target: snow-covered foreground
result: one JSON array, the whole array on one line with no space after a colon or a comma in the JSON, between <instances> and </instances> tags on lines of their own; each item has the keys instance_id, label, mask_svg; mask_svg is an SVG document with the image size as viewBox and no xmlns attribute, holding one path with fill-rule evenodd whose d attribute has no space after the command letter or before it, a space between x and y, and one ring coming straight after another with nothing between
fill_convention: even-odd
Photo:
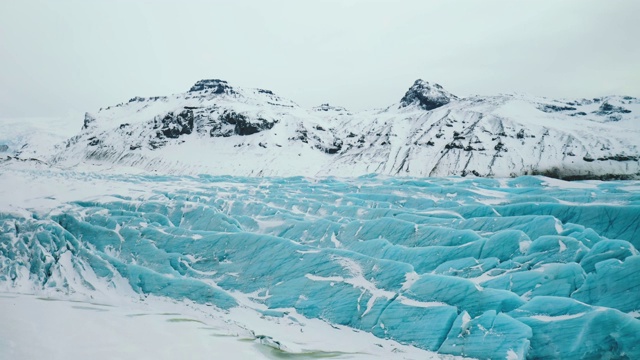
<instances>
[{"instance_id":1,"label":"snow-covered foreground","mask_svg":"<svg viewBox=\"0 0 640 360\"><path fill-rule=\"evenodd\" d=\"M114 306L104 303L76 301L72 302L52 298L10 293L0 293L0 317L4 323L0 330L0 357L4 359L36 359L40 358L63 359L210 359L215 355L244 359L265 358L258 348L242 342L243 338L253 340L248 334L234 333L232 327L222 322L211 319L206 323L193 316L188 316L174 312L177 306L161 302Z\"/></svg>"},{"instance_id":2,"label":"snow-covered foreground","mask_svg":"<svg viewBox=\"0 0 640 360\"><path fill-rule=\"evenodd\" d=\"M501 179L359 177L355 178L252 178L204 175L189 177L70 172L18 163L0 165L0 319L0 357L31 358L43 353L60 358L114 357L149 358L205 358L207 353L228 358L290 357L387 358L427 358L440 355L428 352L483 358L640 358L640 182L567 182L541 177ZM43 301L37 297L82 301Z\"/></svg>"},{"instance_id":3,"label":"snow-covered foreground","mask_svg":"<svg viewBox=\"0 0 640 360\"><path fill-rule=\"evenodd\" d=\"M319 320L312 320L299 316L299 323L263 316L246 308L237 308L230 312L220 312L214 308L150 297L142 301L134 301L128 298L71 300L59 294L53 297L0 292L0 358L16 360L28 360L41 358L66 360L83 359L133 359L137 360L210 359L314 359L321 358L344 359L453 359L457 357L435 354L391 341L377 338L366 332L359 332L343 327L337 328ZM270 334L273 338L265 337L261 334ZM276 339L285 339L281 344Z\"/></svg>"}]
</instances>

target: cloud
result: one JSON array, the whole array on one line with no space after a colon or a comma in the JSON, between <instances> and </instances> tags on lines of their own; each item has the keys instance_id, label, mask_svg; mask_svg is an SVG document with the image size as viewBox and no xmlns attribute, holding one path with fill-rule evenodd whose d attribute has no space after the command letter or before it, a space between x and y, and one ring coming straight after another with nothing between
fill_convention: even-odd
<instances>
[{"instance_id":1,"label":"cloud","mask_svg":"<svg viewBox=\"0 0 640 360\"><path fill-rule=\"evenodd\" d=\"M0 117L57 115L71 110L91 110L123 101L135 95L148 96L186 91L192 83L201 78L222 78L237 86L269 88L307 107L329 101L357 110L385 106L398 100L416 78L439 82L453 92L463 95L478 93L522 92L554 97L592 97L612 92L640 95L640 81L636 61L640 55L634 36L640 33L640 25L634 17L640 10L640 3L633 1L602 2L598 1L463 1L459 2L429 1L219 1L28 1L2 1L0 11Z\"/></svg>"}]
</instances>

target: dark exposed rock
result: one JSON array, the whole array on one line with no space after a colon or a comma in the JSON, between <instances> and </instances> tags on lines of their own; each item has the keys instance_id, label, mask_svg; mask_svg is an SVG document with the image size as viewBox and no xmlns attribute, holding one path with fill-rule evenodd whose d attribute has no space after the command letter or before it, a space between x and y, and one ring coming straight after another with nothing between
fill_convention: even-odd
<instances>
[{"instance_id":1,"label":"dark exposed rock","mask_svg":"<svg viewBox=\"0 0 640 360\"><path fill-rule=\"evenodd\" d=\"M156 150L155 149L165 146L167 142L166 140L158 138L154 138L149 141L149 145L152 149Z\"/></svg>"},{"instance_id":2,"label":"dark exposed rock","mask_svg":"<svg viewBox=\"0 0 640 360\"><path fill-rule=\"evenodd\" d=\"M458 141L454 141L454 142L449 143L445 145L445 149L463 149L466 147L463 145Z\"/></svg>"},{"instance_id":3,"label":"dark exposed rock","mask_svg":"<svg viewBox=\"0 0 640 360\"><path fill-rule=\"evenodd\" d=\"M338 140L334 142L332 147L328 147L325 151L329 154L333 154L337 153L341 150L342 146L342 142L338 139Z\"/></svg>"},{"instance_id":4,"label":"dark exposed rock","mask_svg":"<svg viewBox=\"0 0 640 360\"><path fill-rule=\"evenodd\" d=\"M495 145L494 150L501 152L499 151L507 152L508 150L504 145L502 142L499 142Z\"/></svg>"},{"instance_id":5,"label":"dark exposed rock","mask_svg":"<svg viewBox=\"0 0 640 360\"><path fill-rule=\"evenodd\" d=\"M234 134L244 136L251 135L266 130L270 129L279 121L275 120L268 120L263 118L259 118L252 121L245 115L231 111L226 111L218 117L218 122L214 124L210 132L210 137L221 136L226 137ZM234 127L228 126L224 125L231 125Z\"/></svg>"},{"instance_id":6,"label":"dark exposed rock","mask_svg":"<svg viewBox=\"0 0 640 360\"><path fill-rule=\"evenodd\" d=\"M581 173L577 173L572 169L566 169L557 167L553 167L549 169L533 169L530 173L530 175L539 175L569 181L594 180L608 181L615 180L634 180L640 178L640 173L632 174L619 174L613 173L595 174L591 172Z\"/></svg>"},{"instance_id":7,"label":"dark exposed rock","mask_svg":"<svg viewBox=\"0 0 640 360\"><path fill-rule=\"evenodd\" d=\"M194 118L193 111L187 109L178 114L174 116L172 112L168 113L161 121L160 131L163 136L167 138L177 138L182 135L191 134L193 130L194 122Z\"/></svg>"},{"instance_id":8,"label":"dark exposed rock","mask_svg":"<svg viewBox=\"0 0 640 360\"><path fill-rule=\"evenodd\" d=\"M567 111L571 111L576 110L576 108L571 106L560 106L549 104L543 104L538 107L538 109L544 112L550 113L554 112Z\"/></svg>"},{"instance_id":9,"label":"dark exposed rock","mask_svg":"<svg viewBox=\"0 0 640 360\"><path fill-rule=\"evenodd\" d=\"M258 92L261 93L272 95L276 95L270 90L262 89L257 89Z\"/></svg>"},{"instance_id":10,"label":"dark exposed rock","mask_svg":"<svg viewBox=\"0 0 640 360\"><path fill-rule=\"evenodd\" d=\"M97 119L87 112L85 114L83 126L83 127L81 128L86 129Z\"/></svg>"},{"instance_id":11,"label":"dark exposed rock","mask_svg":"<svg viewBox=\"0 0 640 360\"><path fill-rule=\"evenodd\" d=\"M88 139L89 141L88 145L91 146L96 146L100 144L101 142L101 140L94 136Z\"/></svg>"},{"instance_id":12,"label":"dark exposed rock","mask_svg":"<svg viewBox=\"0 0 640 360\"><path fill-rule=\"evenodd\" d=\"M525 135L524 129L520 129L518 133L516 134L516 138L521 139L522 139L526 136Z\"/></svg>"},{"instance_id":13,"label":"dark exposed rock","mask_svg":"<svg viewBox=\"0 0 640 360\"><path fill-rule=\"evenodd\" d=\"M443 87L438 84L431 84L418 78L400 101L400 107L406 107L410 105L417 105L425 110L431 110L440 107L449 103L450 101L459 99L456 96L443 89Z\"/></svg>"},{"instance_id":14,"label":"dark exposed rock","mask_svg":"<svg viewBox=\"0 0 640 360\"><path fill-rule=\"evenodd\" d=\"M288 108L292 108L294 107L293 105L289 105L278 103L271 102L267 102L267 104L274 106L284 107Z\"/></svg>"},{"instance_id":15,"label":"dark exposed rock","mask_svg":"<svg viewBox=\"0 0 640 360\"><path fill-rule=\"evenodd\" d=\"M22 158L15 156L7 156L3 158L0 158L0 161L4 162L13 161L19 161L25 163L34 163L46 165L48 163L39 159L35 158Z\"/></svg>"},{"instance_id":16,"label":"dark exposed rock","mask_svg":"<svg viewBox=\"0 0 640 360\"><path fill-rule=\"evenodd\" d=\"M616 113L622 114L626 113L630 113L631 111L622 107L616 106L614 106L605 101L606 102L602 103L597 111L594 111L594 114L601 115L610 115Z\"/></svg>"},{"instance_id":17,"label":"dark exposed rock","mask_svg":"<svg viewBox=\"0 0 640 360\"><path fill-rule=\"evenodd\" d=\"M607 173L605 174L592 174L570 175L566 175L559 177L563 180L568 181L598 180L602 181L623 180L636 180L640 178L640 173L632 174L615 174Z\"/></svg>"},{"instance_id":18,"label":"dark exposed rock","mask_svg":"<svg viewBox=\"0 0 640 360\"><path fill-rule=\"evenodd\" d=\"M589 156L584 156L583 159L584 161L588 162L592 162L596 159L594 159Z\"/></svg>"},{"instance_id":19,"label":"dark exposed rock","mask_svg":"<svg viewBox=\"0 0 640 360\"><path fill-rule=\"evenodd\" d=\"M601 157L596 160L602 161L606 161L610 160L622 162L625 161L638 161L639 157L638 156L624 155L620 154L616 154L616 155Z\"/></svg>"},{"instance_id":20,"label":"dark exposed rock","mask_svg":"<svg viewBox=\"0 0 640 360\"><path fill-rule=\"evenodd\" d=\"M331 107L328 103L323 103L325 104L321 104L321 105L314 108L315 111L328 111L332 108Z\"/></svg>"},{"instance_id":21,"label":"dark exposed rock","mask_svg":"<svg viewBox=\"0 0 640 360\"><path fill-rule=\"evenodd\" d=\"M220 122L214 122L211 124L211 128L209 131L209 136L212 137L229 137L233 135L234 133L234 127L223 126L224 124Z\"/></svg>"},{"instance_id":22,"label":"dark exposed rock","mask_svg":"<svg viewBox=\"0 0 640 360\"><path fill-rule=\"evenodd\" d=\"M478 171L474 170L469 171L465 170L463 170L461 174L462 177L466 177L467 175L472 174L477 177L480 177L480 175Z\"/></svg>"},{"instance_id":23,"label":"dark exposed rock","mask_svg":"<svg viewBox=\"0 0 640 360\"><path fill-rule=\"evenodd\" d=\"M341 139L335 138L332 144L328 146L326 146L319 144L316 145L316 148L328 154L335 154L339 152L342 149L343 143Z\"/></svg>"},{"instance_id":24,"label":"dark exposed rock","mask_svg":"<svg viewBox=\"0 0 640 360\"><path fill-rule=\"evenodd\" d=\"M205 80L200 80L195 83L188 92L195 92L205 90L210 90L211 93L216 94L232 94L236 92L230 87L226 81L217 79L203 79Z\"/></svg>"},{"instance_id":25,"label":"dark exposed rock","mask_svg":"<svg viewBox=\"0 0 640 360\"><path fill-rule=\"evenodd\" d=\"M584 116L588 115L584 112L577 112L575 113L569 115L571 116Z\"/></svg>"},{"instance_id":26,"label":"dark exposed rock","mask_svg":"<svg viewBox=\"0 0 640 360\"><path fill-rule=\"evenodd\" d=\"M294 137L289 138L289 140L298 140L303 142L304 143L308 143L309 139L308 137L308 133L306 129L297 129L296 132L296 136Z\"/></svg>"},{"instance_id":27,"label":"dark exposed rock","mask_svg":"<svg viewBox=\"0 0 640 360\"><path fill-rule=\"evenodd\" d=\"M343 107L330 105L329 103L324 103L312 109L315 111L322 111L326 112L330 111L343 112L347 111L347 109Z\"/></svg>"}]
</instances>

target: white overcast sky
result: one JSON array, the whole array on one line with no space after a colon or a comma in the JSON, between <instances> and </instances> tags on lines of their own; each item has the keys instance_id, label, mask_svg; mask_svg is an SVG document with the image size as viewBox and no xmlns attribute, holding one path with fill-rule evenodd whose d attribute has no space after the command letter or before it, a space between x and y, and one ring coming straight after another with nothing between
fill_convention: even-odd
<instances>
[{"instance_id":1,"label":"white overcast sky","mask_svg":"<svg viewBox=\"0 0 640 360\"><path fill-rule=\"evenodd\" d=\"M437 82L457 95L510 93L514 92L553 97L592 97L610 94L640 96L640 1L555 0L551 1L356 1L266 1L150 1L60 0L56 1L0 0L0 117L58 116L71 112L88 111L125 101L134 96L164 95L186 91L197 79L216 78L227 80L233 86L267 88L308 108L327 101L356 110L385 106L398 101L416 78Z\"/></svg>"}]
</instances>

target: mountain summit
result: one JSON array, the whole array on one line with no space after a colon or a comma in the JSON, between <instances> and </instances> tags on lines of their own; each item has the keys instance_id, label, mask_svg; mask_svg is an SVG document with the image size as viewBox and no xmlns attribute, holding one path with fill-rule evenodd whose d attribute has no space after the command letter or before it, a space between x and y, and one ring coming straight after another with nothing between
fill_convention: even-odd
<instances>
[{"instance_id":1,"label":"mountain summit","mask_svg":"<svg viewBox=\"0 0 640 360\"><path fill-rule=\"evenodd\" d=\"M205 79L197 81L190 89L189 92L194 92L203 91L207 90L214 94L231 93L233 92L232 88L228 85L227 81L216 79Z\"/></svg>"},{"instance_id":2,"label":"mountain summit","mask_svg":"<svg viewBox=\"0 0 640 360\"><path fill-rule=\"evenodd\" d=\"M447 104L453 100L457 100L459 98L445 90L441 85L434 83L433 85L426 81L419 79L417 79L401 100L400 103L401 107L406 107L412 105L416 105L425 110L431 110Z\"/></svg>"}]
</instances>

